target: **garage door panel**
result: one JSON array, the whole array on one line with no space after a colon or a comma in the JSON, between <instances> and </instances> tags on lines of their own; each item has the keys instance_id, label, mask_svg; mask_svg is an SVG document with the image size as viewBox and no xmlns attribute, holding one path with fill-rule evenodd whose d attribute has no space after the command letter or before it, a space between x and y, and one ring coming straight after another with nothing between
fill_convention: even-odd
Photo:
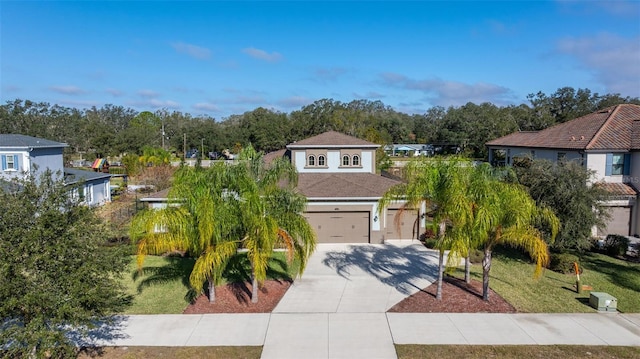
<instances>
[{"instance_id":1,"label":"garage door panel","mask_svg":"<svg viewBox=\"0 0 640 359\"><path fill-rule=\"evenodd\" d=\"M399 229L396 223L396 215L401 211L398 209L388 209L387 212L385 226L385 239L411 239L415 237L414 228L418 214L417 210L403 210L399 218Z\"/></svg>"},{"instance_id":2,"label":"garage door panel","mask_svg":"<svg viewBox=\"0 0 640 359\"><path fill-rule=\"evenodd\" d=\"M610 212L611 218L607 224L603 231L599 231L600 236L605 236L611 234L629 235L630 230L631 214L631 207L611 207Z\"/></svg>"},{"instance_id":3,"label":"garage door panel","mask_svg":"<svg viewBox=\"0 0 640 359\"><path fill-rule=\"evenodd\" d=\"M369 243L369 212L306 212L305 216L316 233L318 239L318 243Z\"/></svg>"}]
</instances>

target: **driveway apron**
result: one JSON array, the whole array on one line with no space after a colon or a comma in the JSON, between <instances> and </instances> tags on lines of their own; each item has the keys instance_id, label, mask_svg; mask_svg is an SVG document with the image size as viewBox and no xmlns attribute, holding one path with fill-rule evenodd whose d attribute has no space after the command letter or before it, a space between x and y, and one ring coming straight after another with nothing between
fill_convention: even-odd
<instances>
[{"instance_id":1,"label":"driveway apron","mask_svg":"<svg viewBox=\"0 0 640 359\"><path fill-rule=\"evenodd\" d=\"M397 358L385 312L399 301L434 282L437 276L437 255L420 244L396 245L363 245L321 244L310 259L303 276L294 282L271 315L261 358Z\"/></svg>"}]
</instances>

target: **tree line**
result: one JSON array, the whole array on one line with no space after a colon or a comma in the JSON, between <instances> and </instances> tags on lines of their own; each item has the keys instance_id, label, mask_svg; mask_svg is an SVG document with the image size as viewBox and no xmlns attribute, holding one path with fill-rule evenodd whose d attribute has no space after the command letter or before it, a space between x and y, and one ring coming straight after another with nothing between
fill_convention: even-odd
<instances>
[{"instance_id":1,"label":"tree line","mask_svg":"<svg viewBox=\"0 0 640 359\"><path fill-rule=\"evenodd\" d=\"M227 149L235 151L249 143L257 150L266 153L283 148L288 144L329 130L333 130L381 144L404 143L427 143L459 146L468 157L487 158L485 142L519 130L524 131L539 130L620 103L640 103L640 98L623 97L619 94L600 95L589 90L564 87L549 95L542 92L528 95L528 104L500 106L487 102L479 104L470 103L457 107L431 107L423 114L407 114L395 110L380 101L356 100L347 103L329 99L321 99L289 113L259 107L251 111L218 120L208 116L196 116L178 111L159 110L139 112L133 109L110 104L97 108L79 109L41 102L17 99L0 106L0 133L18 133L68 143L66 155L81 154L87 159L103 156L117 156L127 153L142 155L146 147L163 148L182 156L184 150L196 149L205 153Z\"/></svg>"}]
</instances>

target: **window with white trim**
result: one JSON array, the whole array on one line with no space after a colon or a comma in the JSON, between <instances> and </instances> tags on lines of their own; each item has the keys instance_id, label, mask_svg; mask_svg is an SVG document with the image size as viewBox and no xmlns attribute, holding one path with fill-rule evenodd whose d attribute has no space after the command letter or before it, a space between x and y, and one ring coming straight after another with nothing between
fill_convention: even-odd
<instances>
[{"instance_id":1,"label":"window with white trim","mask_svg":"<svg viewBox=\"0 0 640 359\"><path fill-rule=\"evenodd\" d=\"M352 165L355 166L360 166L360 160L358 155L353 155L352 158Z\"/></svg>"},{"instance_id":2,"label":"window with white trim","mask_svg":"<svg viewBox=\"0 0 640 359\"><path fill-rule=\"evenodd\" d=\"M320 166L322 167L326 166L326 159L324 155L319 155L318 158L318 166Z\"/></svg>"},{"instance_id":3,"label":"window with white trim","mask_svg":"<svg viewBox=\"0 0 640 359\"><path fill-rule=\"evenodd\" d=\"M18 167L19 162L18 155L14 155L8 154L10 155L3 155L1 156L2 166L2 170L5 171L17 171L19 166Z\"/></svg>"},{"instance_id":4,"label":"window with white trim","mask_svg":"<svg viewBox=\"0 0 640 359\"><path fill-rule=\"evenodd\" d=\"M349 166L350 164L350 159L348 155L344 155L343 157L342 155L342 166Z\"/></svg>"},{"instance_id":5,"label":"window with white trim","mask_svg":"<svg viewBox=\"0 0 640 359\"><path fill-rule=\"evenodd\" d=\"M315 157L314 155L310 155L309 157L308 155L308 160L307 165L310 166L315 166Z\"/></svg>"}]
</instances>

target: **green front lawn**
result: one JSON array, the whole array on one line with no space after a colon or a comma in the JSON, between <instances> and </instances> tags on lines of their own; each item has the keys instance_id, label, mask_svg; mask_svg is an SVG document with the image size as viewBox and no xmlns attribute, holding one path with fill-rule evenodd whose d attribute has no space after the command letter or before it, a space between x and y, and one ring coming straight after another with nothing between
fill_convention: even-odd
<instances>
[{"instance_id":1,"label":"green front lawn","mask_svg":"<svg viewBox=\"0 0 640 359\"><path fill-rule=\"evenodd\" d=\"M138 270L135 256L132 256L128 275L123 279L128 291L133 297L132 305L123 314L181 314L196 294L189 286L189 276L195 263L194 259L177 256L146 256L142 270ZM273 279L289 279L293 278L298 263L287 264L285 252L274 252L268 271L268 278ZM241 282L250 280L250 266L245 254L239 254L230 261L224 276L227 282Z\"/></svg>"},{"instance_id":2,"label":"green front lawn","mask_svg":"<svg viewBox=\"0 0 640 359\"><path fill-rule=\"evenodd\" d=\"M529 346L518 346L510 345L506 346L480 345L395 345L397 353L399 359L452 358L479 359L492 358L496 359L507 358L553 358L576 359L589 358L593 359L626 358L638 358L640 354L640 348L636 347L592 346L541 345Z\"/></svg>"},{"instance_id":3,"label":"green front lawn","mask_svg":"<svg viewBox=\"0 0 640 359\"><path fill-rule=\"evenodd\" d=\"M513 251L507 251L494 254L490 276L490 287L521 312L596 312L588 304L590 291L584 291L580 295L575 292L576 275L565 275L546 269L539 280L533 279L534 266L527 258ZM584 271L581 275L581 284L593 287L593 291L609 293L618 299L618 311L640 313L640 264L627 262L597 253L585 253L580 256ZM482 280L482 268L480 264L474 264L472 268L472 274L475 279Z\"/></svg>"}]
</instances>

